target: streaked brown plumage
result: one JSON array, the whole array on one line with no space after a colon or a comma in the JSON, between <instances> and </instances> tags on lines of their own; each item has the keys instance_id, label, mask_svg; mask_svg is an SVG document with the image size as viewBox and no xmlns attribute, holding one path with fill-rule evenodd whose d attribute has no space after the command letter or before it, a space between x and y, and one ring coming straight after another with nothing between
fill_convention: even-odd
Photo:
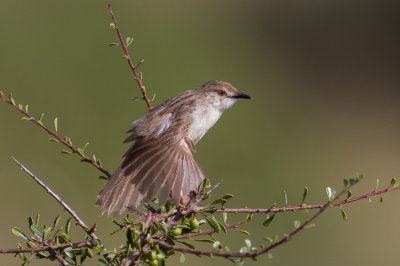
<instances>
[{"instance_id":1,"label":"streaked brown plumage","mask_svg":"<svg viewBox=\"0 0 400 266\"><path fill-rule=\"evenodd\" d=\"M218 119L222 113L234 103L237 98L251 98L246 95L238 92L233 86L226 82L220 81L209 81L201 87L181 93L149 111L146 115L134 122L132 128L127 132L132 134L124 142L133 142L133 144L124 155L124 160L120 167L116 170L98 196L97 204L101 206L101 213L121 213L126 209L134 210L142 202L149 202L158 194L159 202L164 204L170 193L173 205L178 205L181 200L184 205L188 202L190 191L195 190L204 178L204 174L194 159L191 153L195 151L195 145L207 131Z\"/></svg>"}]
</instances>

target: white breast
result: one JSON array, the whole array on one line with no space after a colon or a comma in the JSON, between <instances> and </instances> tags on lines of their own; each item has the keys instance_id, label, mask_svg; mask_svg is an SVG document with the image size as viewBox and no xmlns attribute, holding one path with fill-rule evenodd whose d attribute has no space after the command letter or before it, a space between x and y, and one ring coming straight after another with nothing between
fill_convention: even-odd
<instances>
[{"instance_id":1,"label":"white breast","mask_svg":"<svg viewBox=\"0 0 400 266\"><path fill-rule=\"evenodd\" d=\"M192 121L188 134L188 136L193 143L196 144L204 135L216 122L220 117L223 111L218 108L213 107L215 106L208 106L208 108L197 108L192 114Z\"/></svg>"}]
</instances>

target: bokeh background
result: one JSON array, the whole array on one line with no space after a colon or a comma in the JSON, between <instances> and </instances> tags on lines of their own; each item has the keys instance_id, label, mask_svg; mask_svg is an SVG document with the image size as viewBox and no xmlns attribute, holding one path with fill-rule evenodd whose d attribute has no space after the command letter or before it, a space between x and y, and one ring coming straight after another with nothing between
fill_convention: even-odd
<instances>
[{"instance_id":1,"label":"bokeh background","mask_svg":"<svg viewBox=\"0 0 400 266\"><path fill-rule=\"evenodd\" d=\"M237 0L201 1L112 1L113 8L124 36L133 36L134 40L129 49L133 58L146 60L139 70L144 71L144 82L150 94L156 93L154 104L158 104L182 91L194 88L211 79L227 80L255 99L240 102L230 109L197 146L197 160L213 183L225 180L214 194L232 193L236 196L227 206L267 207L274 203L283 204L283 190L287 191L289 204L298 205L305 185L310 189L307 203L321 203L326 201L326 185L340 190L343 178L351 177L357 172L364 174L366 179L353 190L354 195L373 191L377 177L381 180L381 187L388 185L391 178L400 176L400 97L399 1L241 1ZM0 87L6 94L13 93L18 103L29 104L31 113L37 116L44 111L44 122L51 127L54 117L59 117L59 133L70 137L78 147L90 142L86 152L101 159L106 169L113 171L121 161L121 156L128 146L121 143L131 122L146 113L144 102L129 100L140 94L119 46L109 48L108 43L117 41L115 32L109 27L110 17L104 1L3 0L0 9ZM122 235L107 235L114 229L109 217L101 216L94 199L105 182L97 179L99 172L89 165L80 163L78 157L60 154L61 145L47 142L48 136L36 126L20 119L20 115L5 104L0 104L0 179L0 248L15 247L19 239L11 233L11 227L17 226L26 231L27 217L41 213L41 222L50 224L58 213L68 216L57 203L16 166L10 156L15 156L54 190L90 225L95 223L106 245L112 247L121 243ZM376 198L344 206L349 218L344 222L337 207L330 209L317 220L315 228L302 232L288 243L272 251L273 260L261 256L258 262L248 261L250 265L398 265L398 246L400 234L400 194L396 192L384 195L383 204ZM262 227L263 215L244 228L252 233L251 239L255 245L263 243L263 237L291 232L294 219L304 220L307 214L300 212L278 215L270 227ZM231 265L227 260L186 255L187 265ZM233 250L240 249L246 236L233 232L221 239ZM20 261L10 255L1 255L0 265L19 265ZM243 219L244 215L229 215L228 222ZM43 261L32 260L32 265L43 265ZM180 264L177 258L169 261L171 265ZM87 265L96 265L93 259Z\"/></svg>"}]
</instances>

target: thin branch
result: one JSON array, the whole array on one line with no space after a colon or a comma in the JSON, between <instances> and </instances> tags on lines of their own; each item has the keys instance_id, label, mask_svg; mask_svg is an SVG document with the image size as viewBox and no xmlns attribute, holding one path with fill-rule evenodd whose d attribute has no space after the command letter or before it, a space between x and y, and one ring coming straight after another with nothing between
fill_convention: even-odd
<instances>
[{"instance_id":1,"label":"thin branch","mask_svg":"<svg viewBox=\"0 0 400 266\"><path fill-rule=\"evenodd\" d=\"M64 250L64 249L69 247L73 248L77 248L88 247L88 248L93 247L97 245L97 242L94 240L88 240L90 241L86 241L74 243L67 243L58 245L50 246L43 246L35 248L24 248L4 249L0 249L0 253L3 254L11 253L15 254L24 253L31 253L31 254L45 251L49 251Z\"/></svg>"},{"instance_id":2,"label":"thin branch","mask_svg":"<svg viewBox=\"0 0 400 266\"><path fill-rule=\"evenodd\" d=\"M13 159L21 168L24 171L30 176L43 188L69 213L80 227L89 235L95 240L99 238L95 235L94 230L90 229L76 213L54 192L44 183L31 172L21 163L16 159L13 156Z\"/></svg>"},{"instance_id":3,"label":"thin branch","mask_svg":"<svg viewBox=\"0 0 400 266\"><path fill-rule=\"evenodd\" d=\"M342 201L338 201L339 198L352 187L356 183L353 183L343 189L340 193L336 195L332 202L328 202L327 204L320 205L319 211L290 233L285 237L267 247L256 252L238 253L233 253L214 251L206 251L196 250L174 246L163 241L158 239L150 239L155 243L166 248L184 253L188 253L198 255L216 256L220 257L229 258L253 258L269 252L272 249L285 243L298 233L303 230L329 207L332 206L339 206L348 203L353 202L373 196L400 189L400 187L389 188L382 190L378 191L374 191L370 193L351 199L344 200Z\"/></svg>"},{"instance_id":4,"label":"thin branch","mask_svg":"<svg viewBox=\"0 0 400 266\"><path fill-rule=\"evenodd\" d=\"M125 54L125 57L134 75L135 80L136 80L139 87L143 96L143 98L149 110L151 109L151 102L148 97L146 93L145 88L141 80L138 75L137 70L132 61L127 49L127 47L123 39L118 26L112 10L111 8L111 4L108 4L108 8L114 24L115 28L116 31L122 47Z\"/></svg>"},{"instance_id":5,"label":"thin branch","mask_svg":"<svg viewBox=\"0 0 400 266\"><path fill-rule=\"evenodd\" d=\"M79 153L77 148L76 148L71 144L70 144L65 140L59 136L57 132L51 130L47 127L41 122L36 119L22 109L12 101L6 97L2 91L0 91L0 96L5 102L9 104L16 109L25 117L30 121L37 125L47 132L47 133L51 135L59 142L68 148L73 152L71 153L76 153L82 156L83 160L89 163L95 167L103 173L108 177L112 176L111 175L108 171L101 167L99 163L93 160L87 156Z\"/></svg>"},{"instance_id":6,"label":"thin branch","mask_svg":"<svg viewBox=\"0 0 400 266\"><path fill-rule=\"evenodd\" d=\"M318 209L322 208L325 204L319 204L307 205L303 204L299 206L276 207L266 208L227 208L223 207L213 210L213 212L218 213L226 212L227 213L272 213L290 211L297 211L314 209ZM372 197L378 195L393 191L400 190L400 186L392 187L376 191L375 190L369 193L359 196L339 201L335 201L330 204L332 206L340 207L339 206L351 203ZM203 211L206 207L195 208L195 212Z\"/></svg>"}]
</instances>

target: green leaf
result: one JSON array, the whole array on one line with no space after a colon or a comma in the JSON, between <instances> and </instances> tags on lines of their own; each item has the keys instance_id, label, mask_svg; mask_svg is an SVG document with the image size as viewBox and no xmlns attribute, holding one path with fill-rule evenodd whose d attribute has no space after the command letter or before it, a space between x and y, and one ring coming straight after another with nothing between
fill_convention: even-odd
<instances>
[{"instance_id":1,"label":"green leaf","mask_svg":"<svg viewBox=\"0 0 400 266\"><path fill-rule=\"evenodd\" d=\"M329 202L331 202L335 199L336 193L336 191L329 187L328 188L327 186L326 191L328 198Z\"/></svg>"},{"instance_id":2,"label":"green leaf","mask_svg":"<svg viewBox=\"0 0 400 266\"><path fill-rule=\"evenodd\" d=\"M70 230L71 222L72 221L72 217L70 217L67 221L65 226L65 230L66 234L69 234Z\"/></svg>"},{"instance_id":3,"label":"green leaf","mask_svg":"<svg viewBox=\"0 0 400 266\"><path fill-rule=\"evenodd\" d=\"M275 213L271 215L267 214L267 218L266 219L263 223L263 226L268 227L274 218L275 217Z\"/></svg>"},{"instance_id":4,"label":"green leaf","mask_svg":"<svg viewBox=\"0 0 400 266\"><path fill-rule=\"evenodd\" d=\"M37 214L35 224L38 225L39 225L40 214Z\"/></svg>"},{"instance_id":5,"label":"green leaf","mask_svg":"<svg viewBox=\"0 0 400 266\"><path fill-rule=\"evenodd\" d=\"M133 38L131 37L127 37L126 40L126 46L129 47L129 45L133 42Z\"/></svg>"},{"instance_id":6,"label":"green leaf","mask_svg":"<svg viewBox=\"0 0 400 266\"><path fill-rule=\"evenodd\" d=\"M221 249L222 247L222 245L219 241L215 241L212 245L212 251L214 251L218 249Z\"/></svg>"},{"instance_id":7,"label":"green leaf","mask_svg":"<svg viewBox=\"0 0 400 266\"><path fill-rule=\"evenodd\" d=\"M347 187L348 186L350 182L348 178L347 178L343 180L344 182L344 187Z\"/></svg>"},{"instance_id":8,"label":"green leaf","mask_svg":"<svg viewBox=\"0 0 400 266\"><path fill-rule=\"evenodd\" d=\"M216 241L212 239L193 239L194 241L201 242L209 243L213 243Z\"/></svg>"},{"instance_id":9,"label":"green leaf","mask_svg":"<svg viewBox=\"0 0 400 266\"><path fill-rule=\"evenodd\" d=\"M220 226L222 231L226 234L227 234L227 230L225 226L224 227L224 223L223 225L222 223L218 221L218 222Z\"/></svg>"},{"instance_id":10,"label":"green leaf","mask_svg":"<svg viewBox=\"0 0 400 266\"><path fill-rule=\"evenodd\" d=\"M27 241L30 239L17 227L13 227L12 229L12 233L13 233L17 236Z\"/></svg>"},{"instance_id":11,"label":"green leaf","mask_svg":"<svg viewBox=\"0 0 400 266\"><path fill-rule=\"evenodd\" d=\"M175 241L178 242L186 246L191 249L195 249L195 247L191 244L187 242L183 241Z\"/></svg>"},{"instance_id":12,"label":"green leaf","mask_svg":"<svg viewBox=\"0 0 400 266\"><path fill-rule=\"evenodd\" d=\"M239 253L243 254L248 252L248 251L247 247L244 246L240 248Z\"/></svg>"},{"instance_id":13,"label":"green leaf","mask_svg":"<svg viewBox=\"0 0 400 266\"><path fill-rule=\"evenodd\" d=\"M54 142L58 142L58 140L54 138L50 138L47 140Z\"/></svg>"},{"instance_id":14,"label":"green leaf","mask_svg":"<svg viewBox=\"0 0 400 266\"><path fill-rule=\"evenodd\" d=\"M246 221L248 222L251 221L252 217L253 217L253 213L249 213L246 217Z\"/></svg>"},{"instance_id":15,"label":"green leaf","mask_svg":"<svg viewBox=\"0 0 400 266\"><path fill-rule=\"evenodd\" d=\"M308 189L309 190L307 186L304 188L302 202L301 201L302 205L304 203L308 193Z\"/></svg>"},{"instance_id":16,"label":"green leaf","mask_svg":"<svg viewBox=\"0 0 400 266\"><path fill-rule=\"evenodd\" d=\"M343 208L341 206L340 208L343 220L347 220L347 215Z\"/></svg>"},{"instance_id":17,"label":"green leaf","mask_svg":"<svg viewBox=\"0 0 400 266\"><path fill-rule=\"evenodd\" d=\"M396 178L392 178L391 180L390 187L394 188L398 186L399 184L398 180Z\"/></svg>"},{"instance_id":18,"label":"green leaf","mask_svg":"<svg viewBox=\"0 0 400 266\"><path fill-rule=\"evenodd\" d=\"M62 150L61 153L66 154L72 154L72 152L67 150Z\"/></svg>"},{"instance_id":19,"label":"green leaf","mask_svg":"<svg viewBox=\"0 0 400 266\"><path fill-rule=\"evenodd\" d=\"M85 157L84 152L82 148L78 148L77 151L78 154L82 157L84 157L84 155Z\"/></svg>"},{"instance_id":20,"label":"green leaf","mask_svg":"<svg viewBox=\"0 0 400 266\"><path fill-rule=\"evenodd\" d=\"M377 191L379 188L380 181L379 178L377 178L376 183L375 191Z\"/></svg>"},{"instance_id":21,"label":"green leaf","mask_svg":"<svg viewBox=\"0 0 400 266\"><path fill-rule=\"evenodd\" d=\"M250 239L246 239L244 240L246 245L246 246L248 250L251 250L252 244Z\"/></svg>"},{"instance_id":22,"label":"green leaf","mask_svg":"<svg viewBox=\"0 0 400 266\"><path fill-rule=\"evenodd\" d=\"M25 117L21 117L21 120L25 121L29 121L30 119L30 118L23 116Z\"/></svg>"},{"instance_id":23,"label":"green leaf","mask_svg":"<svg viewBox=\"0 0 400 266\"><path fill-rule=\"evenodd\" d=\"M384 202L383 201L383 197L384 196L380 195L380 203Z\"/></svg>"},{"instance_id":24,"label":"green leaf","mask_svg":"<svg viewBox=\"0 0 400 266\"><path fill-rule=\"evenodd\" d=\"M283 190L284 198L285 202L285 206L289 205L288 204L288 201L287 194L285 190Z\"/></svg>"},{"instance_id":25,"label":"green leaf","mask_svg":"<svg viewBox=\"0 0 400 266\"><path fill-rule=\"evenodd\" d=\"M31 224L31 229L35 234L41 238L43 238L43 233L41 229L37 226L33 224L32 226Z\"/></svg>"},{"instance_id":26,"label":"green leaf","mask_svg":"<svg viewBox=\"0 0 400 266\"><path fill-rule=\"evenodd\" d=\"M206 219L209 224L217 234L218 233L221 231L220 223L219 225L218 221L212 216L205 216Z\"/></svg>"},{"instance_id":27,"label":"green leaf","mask_svg":"<svg viewBox=\"0 0 400 266\"><path fill-rule=\"evenodd\" d=\"M120 44L117 43L111 42L113 43L109 43L109 46L116 46Z\"/></svg>"},{"instance_id":28,"label":"green leaf","mask_svg":"<svg viewBox=\"0 0 400 266\"><path fill-rule=\"evenodd\" d=\"M54 125L55 131L57 134L58 128L58 119L57 116L54 120Z\"/></svg>"},{"instance_id":29,"label":"green leaf","mask_svg":"<svg viewBox=\"0 0 400 266\"><path fill-rule=\"evenodd\" d=\"M222 213L224 225L225 223L226 225L227 221L228 214L225 212Z\"/></svg>"},{"instance_id":30,"label":"green leaf","mask_svg":"<svg viewBox=\"0 0 400 266\"><path fill-rule=\"evenodd\" d=\"M241 229L235 228L235 230L244 234L249 235L251 234L247 231Z\"/></svg>"},{"instance_id":31,"label":"green leaf","mask_svg":"<svg viewBox=\"0 0 400 266\"><path fill-rule=\"evenodd\" d=\"M185 256L182 252L179 259L179 261L182 263L186 262L185 261Z\"/></svg>"},{"instance_id":32,"label":"green leaf","mask_svg":"<svg viewBox=\"0 0 400 266\"><path fill-rule=\"evenodd\" d=\"M271 243L272 244L273 243L273 239L270 237L266 237L263 239Z\"/></svg>"},{"instance_id":33,"label":"green leaf","mask_svg":"<svg viewBox=\"0 0 400 266\"><path fill-rule=\"evenodd\" d=\"M296 229L300 227L301 223L300 220L295 220L294 223L294 228L296 228Z\"/></svg>"},{"instance_id":34,"label":"green leaf","mask_svg":"<svg viewBox=\"0 0 400 266\"><path fill-rule=\"evenodd\" d=\"M32 258L31 256L29 259L25 259L23 263L22 262L22 266L24 266L28 265L28 264ZM25 255L24 257L26 258Z\"/></svg>"},{"instance_id":35,"label":"green leaf","mask_svg":"<svg viewBox=\"0 0 400 266\"><path fill-rule=\"evenodd\" d=\"M305 226L304 225L304 229L309 229L317 226L315 225L317 224L309 224Z\"/></svg>"},{"instance_id":36,"label":"green leaf","mask_svg":"<svg viewBox=\"0 0 400 266\"><path fill-rule=\"evenodd\" d=\"M42 114L40 115L38 121L41 121L43 119L44 115L44 113L40 113Z\"/></svg>"},{"instance_id":37,"label":"green leaf","mask_svg":"<svg viewBox=\"0 0 400 266\"><path fill-rule=\"evenodd\" d=\"M348 199L352 196L352 192L349 190L347 191L347 195L346 199Z\"/></svg>"},{"instance_id":38,"label":"green leaf","mask_svg":"<svg viewBox=\"0 0 400 266\"><path fill-rule=\"evenodd\" d=\"M58 215L54 220L53 224L53 228L54 230L57 226L61 218L61 215Z\"/></svg>"},{"instance_id":39,"label":"green leaf","mask_svg":"<svg viewBox=\"0 0 400 266\"><path fill-rule=\"evenodd\" d=\"M28 113L29 113L29 107L27 103L25 106L25 112Z\"/></svg>"},{"instance_id":40,"label":"green leaf","mask_svg":"<svg viewBox=\"0 0 400 266\"><path fill-rule=\"evenodd\" d=\"M14 98L12 97L10 97L10 100L13 106L16 106L16 103Z\"/></svg>"},{"instance_id":41,"label":"green leaf","mask_svg":"<svg viewBox=\"0 0 400 266\"><path fill-rule=\"evenodd\" d=\"M32 217L28 217L28 225L30 229L31 227L34 223Z\"/></svg>"},{"instance_id":42,"label":"green leaf","mask_svg":"<svg viewBox=\"0 0 400 266\"><path fill-rule=\"evenodd\" d=\"M108 25L112 28L115 29L116 28L114 23L112 22Z\"/></svg>"}]
</instances>

